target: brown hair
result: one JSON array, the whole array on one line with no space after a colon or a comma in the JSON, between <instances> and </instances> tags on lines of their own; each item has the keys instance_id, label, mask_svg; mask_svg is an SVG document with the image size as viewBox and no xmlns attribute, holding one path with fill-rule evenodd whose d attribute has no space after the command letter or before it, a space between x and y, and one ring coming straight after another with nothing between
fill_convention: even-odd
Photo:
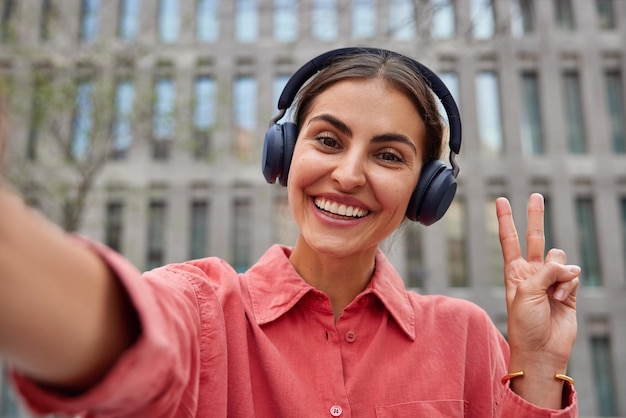
<instances>
[{"instance_id":1,"label":"brown hair","mask_svg":"<svg viewBox=\"0 0 626 418\"><path fill-rule=\"evenodd\" d=\"M295 123L301 127L317 96L337 82L349 79L383 79L405 94L414 104L425 125L425 138L423 146L423 164L437 159L441 156L444 127L434 94L421 74L415 71L402 57L382 51L379 53L365 52L339 57L323 69L304 86L299 91L296 104Z\"/></svg>"}]
</instances>

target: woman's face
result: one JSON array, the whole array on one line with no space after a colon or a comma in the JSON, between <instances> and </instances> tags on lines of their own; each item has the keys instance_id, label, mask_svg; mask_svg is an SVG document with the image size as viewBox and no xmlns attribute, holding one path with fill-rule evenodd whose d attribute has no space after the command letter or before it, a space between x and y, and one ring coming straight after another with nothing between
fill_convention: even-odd
<instances>
[{"instance_id":1,"label":"woman's face","mask_svg":"<svg viewBox=\"0 0 626 418\"><path fill-rule=\"evenodd\" d=\"M425 130L423 122L409 98L386 82L378 79L352 79L339 82L322 92L315 100L299 131L288 179L289 202L301 235L300 240L317 252L337 256L345 256L376 249L379 243L392 233L404 218L409 199L416 185L421 168L422 143Z\"/></svg>"}]
</instances>

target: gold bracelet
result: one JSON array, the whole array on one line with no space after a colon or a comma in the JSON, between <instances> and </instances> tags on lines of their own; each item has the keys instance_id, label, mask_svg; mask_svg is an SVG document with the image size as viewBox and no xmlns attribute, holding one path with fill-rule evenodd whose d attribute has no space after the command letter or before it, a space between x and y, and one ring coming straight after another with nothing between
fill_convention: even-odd
<instances>
[{"instance_id":1,"label":"gold bracelet","mask_svg":"<svg viewBox=\"0 0 626 418\"><path fill-rule=\"evenodd\" d=\"M509 373L502 377L501 381L503 384L505 383L509 380L517 377L521 377L525 375L524 371L519 371L515 372ZM554 376L555 379L561 380L570 383L572 386L576 384L575 383L574 379L564 374L557 373Z\"/></svg>"}]
</instances>

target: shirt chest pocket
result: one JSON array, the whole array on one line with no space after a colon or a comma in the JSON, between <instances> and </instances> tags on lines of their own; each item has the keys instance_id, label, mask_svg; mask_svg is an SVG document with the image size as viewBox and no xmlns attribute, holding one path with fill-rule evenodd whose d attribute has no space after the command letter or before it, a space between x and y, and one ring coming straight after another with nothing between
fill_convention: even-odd
<instances>
[{"instance_id":1,"label":"shirt chest pocket","mask_svg":"<svg viewBox=\"0 0 626 418\"><path fill-rule=\"evenodd\" d=\"M437 401L419 401L399 404L381 407L376 407L376 414L377 418L450 418L464 417L466 403L462 400L439 400Z\"/></svg>"}]
</instances>

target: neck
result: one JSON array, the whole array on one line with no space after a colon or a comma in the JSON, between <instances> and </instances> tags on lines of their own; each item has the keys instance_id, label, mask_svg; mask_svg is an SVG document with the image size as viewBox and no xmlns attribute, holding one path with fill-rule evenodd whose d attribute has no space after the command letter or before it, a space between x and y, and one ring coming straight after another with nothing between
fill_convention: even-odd
<instances>
[{"instance_id":1,"label":"neck","mask_svg":"<svg viewBox=\"0 0 626 418\"><path fill-rule=\"evenodd\" d=\"M360 253L342 257L338 257L331 254L320 253L309 247L300 236L290 256L290 261L298 273L307 283L326 294L330 299L336 322L344 308L353 301L355 297L365 289L369 283L374 272L376 247Z\"/></svg>"}]
</instances>

